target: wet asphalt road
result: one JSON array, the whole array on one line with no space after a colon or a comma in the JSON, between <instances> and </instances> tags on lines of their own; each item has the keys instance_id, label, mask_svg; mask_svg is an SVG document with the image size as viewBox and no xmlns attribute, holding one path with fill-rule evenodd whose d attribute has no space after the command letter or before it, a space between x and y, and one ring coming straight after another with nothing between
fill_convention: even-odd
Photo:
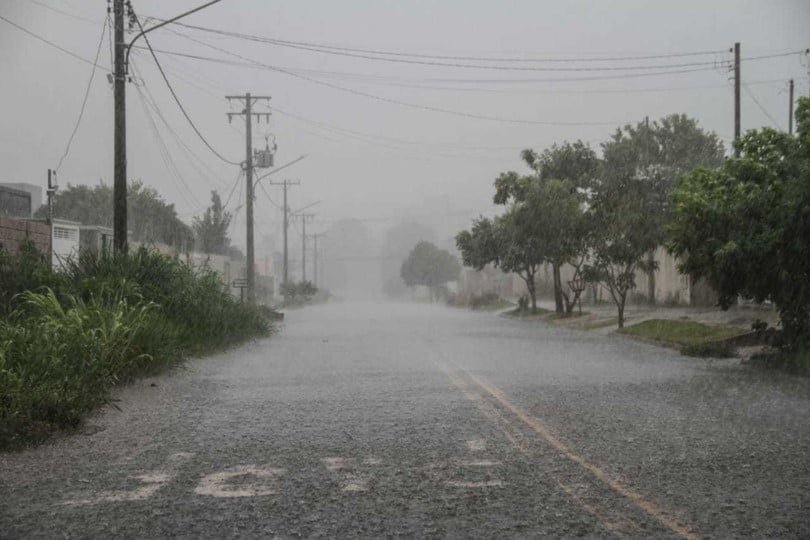
<instances>
[{"instance_id":1,"label":"wet asphalt road","mask_svg":"<svg viewBox=\"0 0 810 540\"><path fill-rule=\"evenodd\" d=\"M82 432L23 453L0 455L0 537L461 537L616 536L643 537L810 537L810 380L751 370L728 362L706 362L616 336L609 337L436 306L333 304L290 312L278 336L223 354L191 361L186 368L158 378L141 381L118 392L120 410L110 409L90 420Z\"/></svg>"}]
</instances>

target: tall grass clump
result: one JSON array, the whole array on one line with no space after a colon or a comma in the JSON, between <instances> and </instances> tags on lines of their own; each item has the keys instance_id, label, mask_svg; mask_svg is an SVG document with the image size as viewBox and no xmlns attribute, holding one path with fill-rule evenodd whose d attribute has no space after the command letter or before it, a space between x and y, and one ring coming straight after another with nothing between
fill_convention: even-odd
<instances>
[{"instance_id":1,"label":"tall grass clump","mask_svg":"<svg viewBox=\"0 0 810 540\"><path fill-rule=\"evenodd\" d=\"M270 330L268 315L261 308L241 304L229 293L216 274L207 270L196 270L183 262L145 249L126 255L84 253L77 259L68 261L63 270L54 273L48 265L25 253L16 258L0 253L0 385L0 448L11 448L42 440L56 429L77 426L88 413L109 401L110 390L114 385L143 375L156 373L186 356L218 349L257 336L267 335ZM12 277L13 269L26 270L22 276Z\"/></svg>"}]
</instances>

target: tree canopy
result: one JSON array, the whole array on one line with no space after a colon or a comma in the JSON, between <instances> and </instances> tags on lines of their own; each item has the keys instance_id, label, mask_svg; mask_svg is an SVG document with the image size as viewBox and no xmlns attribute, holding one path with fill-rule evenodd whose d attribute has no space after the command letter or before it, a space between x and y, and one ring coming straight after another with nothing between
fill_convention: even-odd
<instances>
[{"instance_id":1,"label":"tree canopy","mask_svg":"<svg viewBox=\"0 0 810 540\"><path fill-rule=\"evenodd\" d=\"M128 227L132 240L140 242L161 242L176 246L192 246L193 230L178 218L174 205L166 203L157 191L139 181L129 183L127 196L128 208ZM108 185L101 183L94 186L68 184L66 188L60 190L54 198L53 213L55 218L77 221L86 225L113 226L113 189ZM43 207L37 211L37 217L45 217L47 209Z\"/></svg>"},{"instance_id":2,"label":"tree canopy","mask_svg":"<svg viewBox=\"0 0 810 540\"><path fill-rule=\"evenodd\" d=\"M415 246L401 266L401 276L406 285L410 287L421 285L429 287L434 294L440 286L445 285L449 282L458 279L461 270L461 266L456 257L447 251L438 248L430 242L422 241Z\"/></svg>"},{"instance_id":3,"label":"tree canopy","mask_svg":"<svg viewBox=\"0 0 810 540\"><path fill-rule=\"evenodd\" d=\"M196 236L197 248L206 253L226 254L229 250L230 240L227 233L232 217L230 213L224 210L219 194L215 189L211 194L211 204L205 211L201 217L194 217L192 227Z\"/></svg>"},{"instance_id":4,"label":"tree canopy","mask_svg":"<svg viewBox=\"0 0 810 540\"><path fill-rule=\"evenodd\" d=\"M772 300L778 308L788 346L795 348L810 336L810 98L801 98L797 110L797 136L767 128L749 131L735 143L740 157L729 159L718 169L698 168L681 178L673 195L673 220L669 229L671 237L668 247L682 260L682 270L696 278L703 277L719 292L721 305L728 307L740 295L759 301Z\"/></svg>"}]
</instances>

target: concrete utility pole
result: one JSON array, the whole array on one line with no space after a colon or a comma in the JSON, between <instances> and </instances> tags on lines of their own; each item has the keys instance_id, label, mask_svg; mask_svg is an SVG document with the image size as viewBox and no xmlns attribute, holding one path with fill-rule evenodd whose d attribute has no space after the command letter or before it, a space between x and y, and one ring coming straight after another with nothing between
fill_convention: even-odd
<instances>
[{"instance_id":1,"label":"concrete utility pole","mask_svg":"<svg viewBox=\"0 0 810 540\"><path fill-rule=\"evenodd\" d=\"M318 245L318 238L326 236L323 232L310 235L313 241L313 285L318 288L318 260L319 256Z\"/></svg>"},{"instance_id":2,"label":"concrete utility pole","mask_svg":"<svg viewBox=\"0 0 810 540\"><path fill-rule=\"evenodd\" d=\"M736 42L734 46L734 138L735 142L739 140L741 132L740 118L741 114L740 104L741 98L740 91L741 85L740 70L740 43ZM739 157L739 152L735 148L735 157Z\"/></svg>"},{"instance_id":3,"label":"concrete utility pole","mask_svg":"<svg viewBox=\"0 0 810 540\"><path fill-rule=\"evenodd\" d=\"M287 193L290 186L296 185L300 185L300 181L292 182L289 180L285 180L281 182L269 182L268 185L279 185L283 187L283 270L283 279L282 284L287 283L289 278L288 240L289 218L289 210Z\"/></svg>"},{"instance_id":4,"label":"concrete utility pole","mask_svg":"<svg viewBox=\"0 0 810 540\"><path fill-rule=\"evenodd\" d=\"M126 144L126 98L125 94L126 74L126 67L125 63L126 49L124 30L125 24L125 0L113 0L114 28L114 163L113 208L114 248L115 253L126 253L128 248L127 239L127 183L126 179L127 169Z\"/></svg>"},{"instance_id":5,"label":"concrete utility pole","mask_svg":"<svg viewBox=\"0 0 810 540\"><path fill-rule=\"evenodd\" d=\"M790 78L789 85L789 134L792 135L793 133L794 103L794 80Z\"/></svg>"},{"instance_id":6,"label":"concrete utility pole","mask_svg":"<svg viewBox=\"0 0 810 540\"><path fill-rule=\"evenodd\" d=\"M136 21L141 30L129 44L125 44L125 23L127 17L134 17L129 0L111 0L113 4L114 25L114 61L113 74L114 96L114 173L113 196L113 245L115 253L126 253L128 246L127 235L128 231L127 220L127 180L126 129L126 98L125 85L128 80L128 57L136 41L147 33L164 26L221 1L213 0L143 30L137 18L131 19ZM110 10L108 1L108 15Z\"/></svg>"},{"instance_id":7,"label":"concrete utility pole","mask_svg":"<svg viewBox=\"0 0 810 540\"><path fill-rule=\"evenodd\" d=\"M47 221L49 225L52 225L53 217L53 198L58 188L56 178L56 171L48 168L47 183L47 188L46 192L47 196Z\"/></svg>"},{"instance_id":8,"label":"concrete utility pole","mask_svg":"<svg viewBox=\"0 0 810 540\"><path fill-rule=\"evenodd\" d=\"M307 221L314 218L314 214L301 213L303 214L299 214L302 219L302 281L306 281L306 241L307 237L306 230L306 225Z\"/></svg>"},{"instance_id":9,"label":"concrete utility pole","mask_svg":"<svg viewBox=\"0 0 810 540\"><path fill-rule=\"evenodd\" d=\"M227 113L230 122L234 116L244 116L246 125L246 159L244 165L246 180L246 264L247 300L249 304L255 303L255 268L253 204L254 198L253 168L252 121L253 115L259 119L263 116L267 117L268 113L264 112L258 113L252 111L253 105L260 100L270 101L270 96L252 96L249 92L242 96L225 96L229 101L236 100L243 101L245 107L241 113Z\"/></svg>"}]
</instances>

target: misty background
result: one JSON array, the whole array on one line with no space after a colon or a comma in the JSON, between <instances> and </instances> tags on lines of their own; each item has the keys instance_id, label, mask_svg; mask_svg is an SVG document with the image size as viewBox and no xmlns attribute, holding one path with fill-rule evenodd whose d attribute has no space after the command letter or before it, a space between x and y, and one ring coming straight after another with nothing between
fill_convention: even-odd
<instances>
[{"instance_id":1,"label":"misty background","mask_svg":"<svg viewBox=\"0 0 810 540\"><path fill-rule=\"evenodd\" d=\"M728 68L734 41L742 45L742 131L765 125L787 130L788 79L795 79L797 96L808 94L808 57L799 53L810 42L810 3L803 1L632 2L448 1L443 2L226 0L183 20L186 24L254 36L249 40L173 25L149 34L150 41L186 110L213 147L232 162L245 159L244 121L227 122L226 112L239 112L223 96L241 94L271 95L269 123L254 124L254 147L263 149L266 137L278 145L277 166L306 154L305 159L272 178L301 180L289 193L292 210L317 202L307 232L323 232L323 273L347 289L381 291L389 274L398 273L402 249L422 238L453 249L453 235L478 215L492 215L492 181L502 170L524 170L519 151L528 147L541 150L558 141L581 139L597 149L619 125L685 112L729 145L733 134L733 91ZM46 170L56 166L78 117L92 66L53 45L86 59L94 59L107 13L107 0L1 0L0 16L53 43L47 44L0 19L2 121L0 125L0 181L45 184ZM217 190L234 216L229 234L234 245L244 247L244 188L236 183L238 167L221 162L196 136L180 112L147 51L134 50L128 88L128 177L156 188L188 224L210 204L210 191ZM108 81L110 49L106 35L82 121L59 173L59 185L112 183L112 89ZM257 260L281 249L281 190L274 185L256 189ZM201 0L133 0L133 8L140 17L167 18L201 4ZM420 63L362 58L370 53L328 54L307 48L306 42L371 51L408 52ZM503 57L553 59L542 70L504 69ZM290 230L291 272L297 270L301 223ZM171 129L159 120L140 95L148 95ZM612 70L629 66L670 66L640 71ZM613 56L663 56L614 62ZM491 62L449 59L453 56L490 58ZM665 57L697 52L705 55ZM470 68L471 63L495 68Z\"/></svg>"}]
</instances>

